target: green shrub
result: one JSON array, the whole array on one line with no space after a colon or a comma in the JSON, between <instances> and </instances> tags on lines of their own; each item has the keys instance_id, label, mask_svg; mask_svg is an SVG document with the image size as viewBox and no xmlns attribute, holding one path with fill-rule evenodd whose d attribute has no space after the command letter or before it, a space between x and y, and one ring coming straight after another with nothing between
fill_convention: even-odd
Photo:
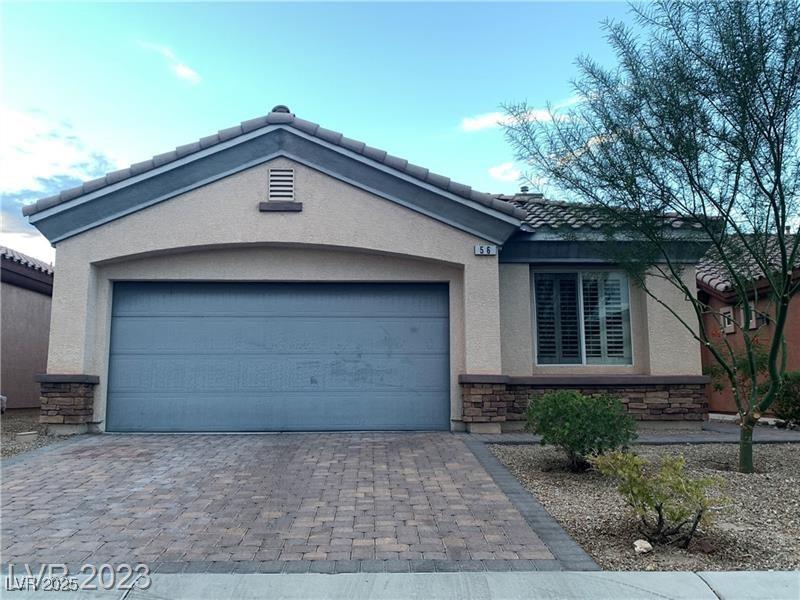
<instances>
[{"instance_id":1,"label":"green shrub","mask_svg":"<svg viewBox=\"0 0 800 600\"><path fill-rule=\"evenodd\" d=\"M773 411L776 417L786 422L787 424L800 425L800 371L786 372L783 378L783 382L773 405Z\"/></svg>"},{"instance_id":2,"label":"green shrub","mask_svg":"<svg viewBox=\"0 0 800 600\"><path fill-rule=\"evenodd\" d=\"M618 490L640 521L640 532L653 544L677 544L684 548L688 546L699 525L710 526L712 517L710 491L722 488L722 480L718 478L692 478L685 473L685 460L683 456L664 457L657 468L634 453L614 452L592 458L591 463L602 474L616 479L619 483Z\"/></svg>"},{"instance_id":3,"label":"green shrub","mask_svg":"<svg viewBox=\"0 0 800 600\"><path fill-rule=\"evenodd\" d=\"M586 457L602 454L607 451L624 447L635 439L635 422L618 399L610 395L586 396L574 391L558 391L547 393L537 398L531 398L528 404L526 429L542 436L541 443L555 445L565 450L568 456L570 468L575 471L584 470L589 466Z\"/></svg>"}]
</instances>

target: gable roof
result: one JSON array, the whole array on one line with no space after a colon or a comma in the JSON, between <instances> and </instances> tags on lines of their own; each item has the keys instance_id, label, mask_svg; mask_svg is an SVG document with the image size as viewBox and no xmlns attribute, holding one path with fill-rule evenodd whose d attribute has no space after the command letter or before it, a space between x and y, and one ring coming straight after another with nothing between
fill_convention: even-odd
<instances>
[{"instance_id":1,"label":"gable roof","mask_svg":"<svg viewBox=\"0 0 800 600\"><path fill-rule=\"evenodd\" d=\"M31 270L40 272L46 275L52 276L54 272L53 266L43 261L37 259L5 246L0 246L0 257L5 260L11 261Z\"/></svg>"},{"instance_id":2,"label":"gable roof","mask_svg":"<svg viewBox=\"0 0 800 600\"><path fill-rule=\"evenodd\" d=\"M278 125L296 130L312 137L357 154L442 190L518 219L526 217L524 211L490 194L479 192L464 184L455 182L444 176L435 173L359 141L345 137L342 133L323 128L318 124L298 118L285 106L279 104L267 115L244 121L237 125L218 132L131 166L105 175L72 188L62 190L59 194L43 198L23 207L23 215L30 216L116 184L185 158L270 125Z\"/></svg>"}]
</instances>

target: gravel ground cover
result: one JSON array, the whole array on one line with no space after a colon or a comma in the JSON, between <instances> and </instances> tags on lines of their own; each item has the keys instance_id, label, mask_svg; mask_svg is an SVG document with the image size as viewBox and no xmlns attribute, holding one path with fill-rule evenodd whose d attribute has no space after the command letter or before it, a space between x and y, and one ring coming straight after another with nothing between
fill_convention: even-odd
<instances>
[{"instance_id":1,"label":"gravel ground cover","mask_svg":"<svg viewBox=\"0 0 800 600\"><path fill-rule=\"evenodd\" d=\"M46 431L46 426L38 423L39 409L10 409L0 416L0 456L5 457L12 456L33 449L45 446L65 438L61 436L47 436ZM15 437L18 432L37 431L39 434L35 440L27 442L18 442Z\"/></svg>"},{"instance_id":2,"label":"gravel ground cover","mask_svg":"<svg viewBox=\"0 0 800 600\"><path fill-rule=\"evenodd\" d=\"M757 445L755 449L756 474L747 475L736 472L737 448L735 444L636 446L635 451L651 461L667 454L683 454L687 462L687 472L695 476L720 475L725 481L726 504L715 516L715 523L708 530L700 531L688 550L670 547L656 547L652 553L639 555L634 552L633 542L643 537L637 530L637 522L618 493L613 482L595 472L576 474L564 470L565 458L562 452L552 447L493 445L491 450L604 570L800 570L800 444Z\"/></svg>"}]
</instances>

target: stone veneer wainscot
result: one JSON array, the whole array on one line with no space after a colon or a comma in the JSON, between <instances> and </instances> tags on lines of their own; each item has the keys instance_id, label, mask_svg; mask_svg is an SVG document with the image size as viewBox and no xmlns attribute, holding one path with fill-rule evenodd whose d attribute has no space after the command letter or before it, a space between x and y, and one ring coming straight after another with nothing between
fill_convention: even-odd
<instances>
[{"instance_id":1,"label":"stone veneer wainscot","mask_svg":"<svg viewBox=\"0 0 800 600\"><path fill-rule=\"evenodd\" d=\"M637 421L702 421L707 419L708 411L707 387L708 378L704 376L650 376L634 375L612 376L578 376L564 377L546 376L516 377L485 375L463 375L459 378L462 396L462 420L471 431L493 433L501 430L520 429L529 400L551 391L569 389L591 396L606 393L619 397L626 409Z\"/></svg>"}]
</instances>

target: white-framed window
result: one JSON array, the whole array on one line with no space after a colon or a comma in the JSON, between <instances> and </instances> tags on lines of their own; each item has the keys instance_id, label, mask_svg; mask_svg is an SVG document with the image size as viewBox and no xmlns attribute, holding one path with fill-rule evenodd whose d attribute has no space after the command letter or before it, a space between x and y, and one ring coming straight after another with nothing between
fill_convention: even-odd
<instances>
[{"instance_id":1,"label":"white-framed window","mask_svg":"<svg viewBox=\"0 0 800 600\"><path fill-rule=\"evenodd\" d=\"M756 307L754 302L748 302L750 313L750 318L748 324L748 328L751 330L758 328L760 321L759 316L756 311ZM741 310L741 322L745 324L745 311L743 307Z\"/></svg>"},{"instance_id":2,"label":"white-framed window","mask_svg":"<svg viewBox=\"0 0 800 600\"><path fill-rule=\"evenodd\" d=\"M731 334L735 332L734 310L732 306L728 306L720 308L720 326L722 331L727 334Z\"/></svg>"},{"instance_id":3,"label":"white-framed window","mask_svg":"<svg viewBox=\"0 0 800 600\"><path fill-rule=\"evenodd\" d=\"M632 365L632 351L628 278L624 273L612 271L560 272L537 271L533 273L534 323L534 338L536 342L536 363L542 365Z\"/></svg>"}]
</instances>

